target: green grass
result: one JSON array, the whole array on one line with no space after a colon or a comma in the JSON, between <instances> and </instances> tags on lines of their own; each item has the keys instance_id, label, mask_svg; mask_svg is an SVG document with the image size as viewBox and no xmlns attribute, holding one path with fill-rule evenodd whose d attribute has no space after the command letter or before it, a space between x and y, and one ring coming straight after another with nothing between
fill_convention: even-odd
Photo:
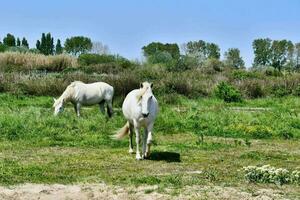
<instances>
[{"instance_id":1,"label":"green grass","mask_svg":"<svg viewBox=\"0 0 300 200\"><path fill-rule=\"evenodd\" d=\"M88 182L92 183L103 182L115 185L159 185L159 192L169 187L178 190L187 185L205 185L240 186L250 190L257 187L264 188L274 188L278 186L270 184L248 184L243 177L242 166L269 164L276 167L283 167L289 169L297 169L300 165L299 139L300 135L300 118L298 114L300 106L300 100L294 97L288 97L280 99L266 99L248 100L241 103L228 104L216 99L209 99L189 100L185 97L177 96L176 103L167 105L165 96L158 97L160 104L160 113L155 126L151 160L135 161L135 155L128 154L128 140L114 141L110 137L116 130L123 126L125 122L120 109L120 102L116 103L114 118L108 121L99 111L98 105L82 109L82 117L77 118L70 104L59 117L53 117L52 97L44 97L13 96L8 94L0 94L0 185L9 185L29 182L34 183L66 183ZM282 129L289 129L294 136L291 140L284 140L279 134ZM293 195L300 192L299 188L288 184L283 190L287 188ZM255 111L248 109L257 107L269 109ZM250 145L245 145L246 139L250 141ZM204 139L200 137L203 133Z\"/></svg>"}]
</instances>

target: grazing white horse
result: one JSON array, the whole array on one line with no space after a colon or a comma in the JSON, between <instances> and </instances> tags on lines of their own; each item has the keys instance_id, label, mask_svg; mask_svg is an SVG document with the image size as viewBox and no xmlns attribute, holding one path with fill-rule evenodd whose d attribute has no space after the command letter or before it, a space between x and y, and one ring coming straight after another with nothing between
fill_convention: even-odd
<instances>
[{"instance_id":1,"label":"grazing white horse","mask_svg":"<svg viewBox=\"0 0 300 200\"><path fill-rule=\"evenodd\" d=\"M113 113L112 107L112 103L114 92L113 87L106 83L102 82L97 82L89 84L86 84L80 81L75 81L70 84L59 98L57 99L54 98L54 105L53 103L54 111L54 116L63 111L64 104L71 101L74 106L75 111L78 117L80 116L80 109L82 105L90 105L99 104L101 113L105 113L105 102L107 105L107 113L110 118Z\"/></svg>"},{"instance_id":2,"label":"grazing white horse","mask_svg":"<svg viewBox=\"0 0 300 200\"><path fill-rule=\"evenodd\" d=\"M143 159L149 157L150 153L150 147L152 140L152 131L155 119L158 113L158 103L155 97L152 92L152 84L148 83L149 82L145 82L141 84L140 89L136 89L130 92L126 97L123 103L122 110L124 115L127 120L127 122L124 127L119 130L117 134L115 134L113 138L120 139L129 134L129 153L133 153L133 146L132 142L133 130L135 131L136 135L136 159L138 160ZM142 127L145 129L144 133L142 153L142 157L141 157L139 149L140 134L140 130Z\"/></svg>"}]
</instances>

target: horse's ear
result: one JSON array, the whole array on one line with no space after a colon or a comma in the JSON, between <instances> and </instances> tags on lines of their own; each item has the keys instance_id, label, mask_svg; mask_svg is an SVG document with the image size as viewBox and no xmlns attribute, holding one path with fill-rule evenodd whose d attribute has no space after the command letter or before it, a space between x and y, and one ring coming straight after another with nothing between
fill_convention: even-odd
<instances>
[{"instance_id":1,"label":"horse's ear","mask_svg":"<svg viewBox=\"0 0 300 200\"><path fill-rule=\"evenodd\" d=\"M143 83L140 83L140 88L143 88Z\"/></svg>"},{"instance_id":2,"label":"horse's ear","mask_svg":"<svg viewBox=\"0 0 300 200\"><path fill-rule=\"evenodd\" d=\"M53 98L53 100L55 103L57 99Z\"/></svg>"},{"instance_id":3,"label":"horse's ear","mask_svg":"<svg viewBox=\"0 0 300 200\"><path fill-rule=\"evenodd\" d=\"M150 87L153 88L153 83L152 84L151 82Z\"/></svg>"}]
</instances>

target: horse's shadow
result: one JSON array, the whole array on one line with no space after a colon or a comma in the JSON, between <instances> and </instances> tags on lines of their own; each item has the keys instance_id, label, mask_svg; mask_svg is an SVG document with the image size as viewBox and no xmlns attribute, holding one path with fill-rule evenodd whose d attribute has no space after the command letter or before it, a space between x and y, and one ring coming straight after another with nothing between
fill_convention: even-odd
<instances>
[{"instance_id":1,"label":"horse's shadow","mask_svg":"<svg viewBox=\"0 0 300 200\"><path fill-rule=\"evenodd\" d=\"M179 153L171 152L165 152L155 151L151 153L149 158L147 159L152 160L158 161L175 162L181 162L180 155Z\"/></svg>"}]
</instances>

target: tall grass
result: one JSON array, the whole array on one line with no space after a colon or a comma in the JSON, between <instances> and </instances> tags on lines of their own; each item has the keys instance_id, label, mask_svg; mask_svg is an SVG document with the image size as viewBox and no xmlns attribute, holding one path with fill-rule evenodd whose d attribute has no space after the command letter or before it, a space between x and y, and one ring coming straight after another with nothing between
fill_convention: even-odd
<instances>
[{"instance_id":1,"label":"tall grass","mask_svg":"<svg viewBox=\"0 0 300 200\"><path fill-rule=\"evenodd\" d=\"M14 71L27 71L38 70L57 71L61 71L69 67L76 67L77 65L77 59L68 55L63 55L47 56L40 54L29 53L9 52L3 52L5 53L0 53L0 70L3 71L7 72Z\"/></svg>"}]
</instances>

